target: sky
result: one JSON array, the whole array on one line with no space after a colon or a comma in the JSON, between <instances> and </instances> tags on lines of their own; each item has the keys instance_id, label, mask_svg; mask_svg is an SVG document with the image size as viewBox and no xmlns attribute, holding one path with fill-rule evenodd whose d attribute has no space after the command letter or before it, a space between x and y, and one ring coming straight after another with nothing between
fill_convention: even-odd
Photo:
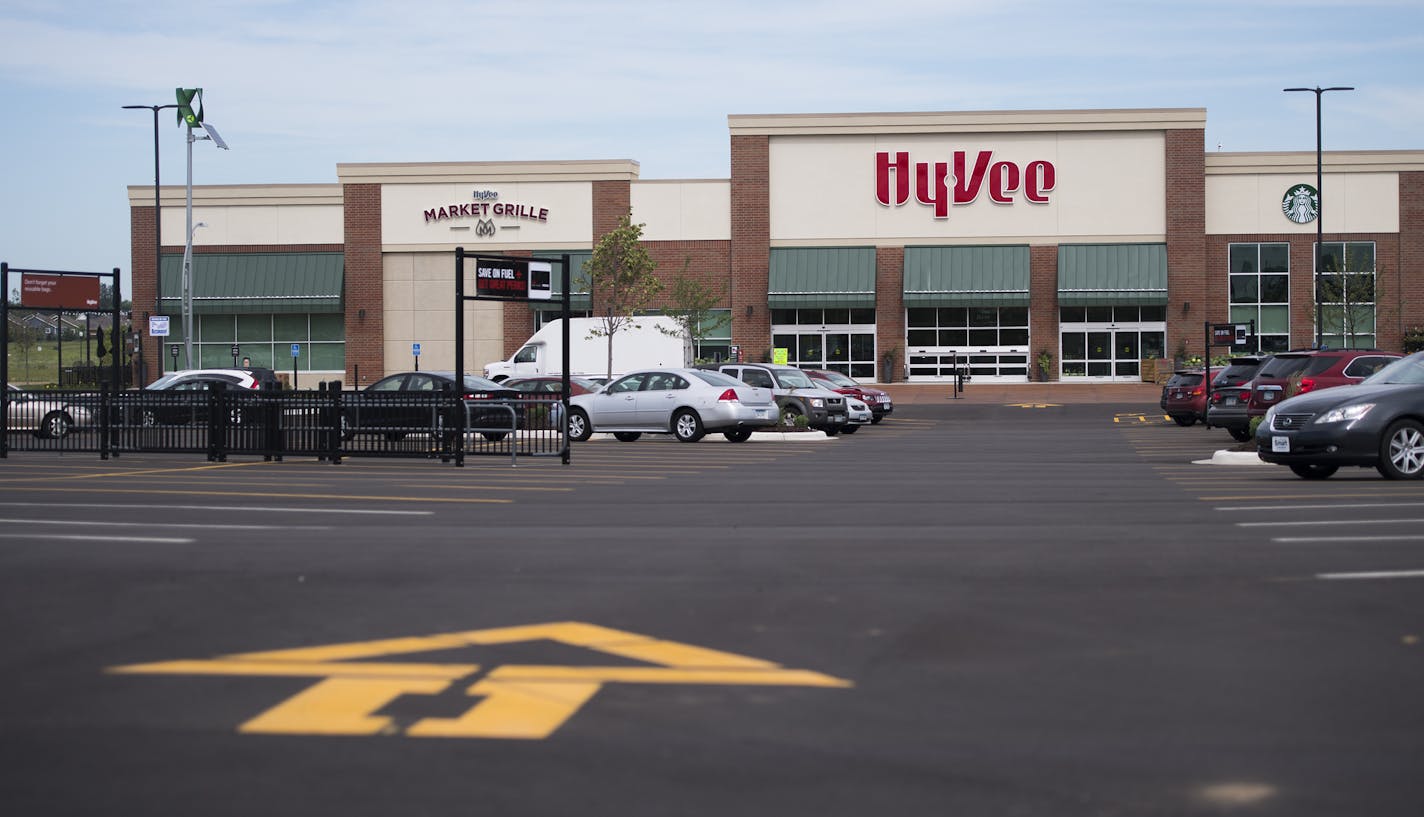
<instances>
[{"instance_id":1,"label":"sky","mask_svg":"<svg viewBox=\"0 0 1424 817\"><path fill-rule=\"evenodd\" d=\"M887 0L549 1L243 0L0 0L0 88L5 120L0 132L0 259L17 268L98 272L121 268L126 297L131 260L128 186L152 186L154 173L153 113L122 106L171 104L177 87L203 87L205 116L232 149L194 144L193 184L337 183L337 163L634 159L643 179L726 178L730 175L728 114L1167 108L1205 108L1207 151L1314 151L1315 94L1282 92L1285 87L1353 86L1356 90L1324 94L1323 139L1325 150L1424 150L1424 1L1200 0ZM167 109L159 115L160 173L164 186L185 184L184 130Z\"/></svg>"}]
</instances>

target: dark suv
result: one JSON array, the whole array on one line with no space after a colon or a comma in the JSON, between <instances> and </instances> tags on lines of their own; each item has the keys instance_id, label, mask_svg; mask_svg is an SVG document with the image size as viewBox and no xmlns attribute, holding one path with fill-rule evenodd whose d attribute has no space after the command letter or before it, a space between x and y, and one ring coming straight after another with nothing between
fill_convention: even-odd
<instances>
[{"instance_id":1,"label":"dark suv","mask_svg":"<svg viewBox=\"0 0 1424 817\"><path fill-rule=\"evenodd\" d=\"M1213 380L1209 404L1206 408L1205 426L1209 428L1225 428L1236 441L1244 442L1251 439L1249 416L1247 410L1252 388L1252 381L1264 364L1270 360L1270 356L1241 356L1231 358L1228 364Z\"/></svg>"},{"instance_id":2,"label":"dark suv","mask_svg":"<svg viewBox=\"0 0 1424 817\"><path fill-rule=\"evenodd\" d=\"M1402 356L1398 353L1369 350L1329 348L1278 353L1258 371L1253 380L1247 411L1248 418L1263 416L1274 405L1289 396L1337 386L1356 384L1371 374ZM1293 382L1298 384L1292 392Z\"/></svg>"}]
</instances>

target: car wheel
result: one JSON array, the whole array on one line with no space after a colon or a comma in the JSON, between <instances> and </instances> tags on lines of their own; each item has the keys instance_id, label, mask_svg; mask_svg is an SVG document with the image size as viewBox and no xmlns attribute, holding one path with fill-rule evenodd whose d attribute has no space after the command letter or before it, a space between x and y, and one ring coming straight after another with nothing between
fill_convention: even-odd
<instances>
[{"instance_id":1,"label":"car wheel","mask_svg":"<svg viewBox=\"0 0 1424 817\"><path fill-rule=\"evenodd\" d=\"M747 441L752 436L752 431L748 429L740 429L723 432L723 436L730 442L739 443Z\"/></svg>"},{"instance_id":2,"label":"car wheel","mask_svg":"<svg viewBox=\"0 0 1424 817\"><path fill-rule=\"evenodd\" d=\"M591 436L593 431L589 418L585 411L575 407L570 412L568 424L568 436L572 441L581 442L588 440Z\"/></svg>"},{"instance_id":3,"label":"car wheel","mask_svg":"<svg viewBox=\"0 0 1424 817\"><path fill-rule=\"evenodd\" d=\"M797 416L806 416L806 411L803 405L799 401L793 400L788 400L780 404L781 414L781 423L782 427L795 428Z\"/></svg>"},{"instance_id":4,"label":"car wheel","mask_svg":"<svg viewBox=\"0 0 1424 817\"><path fill-rule=\"evenodd\" d=\"M833 437L838 435L842 429L842 427L836 426L831 426L823 429L822 430L825 435L829 437Z\"/></svg>"},{"instance_id":5,"label":"car wheel","mask_svg":"<svg viewBox=\"0 0 1424 817\"><path fill-rule=\"evenodd\" d=\"M72 420L63 412L57 410L45 415L38 431L38 436L53 439L61 439L67 435L72 425Z\"/></svg>"},{"instance_id":6,"label":"car wheel","mask_svg":"<svg viewBox=\"0 0 1424 817\"><path fill-rule=\"evenodd\" d=\"M682 409L675 414L672 421L672 429L674 434L679 441L692 443L700 440L705 434L702 422L696 412L689 409Z\"/></svg>"},{"instance_id":7,"label":"car wheel","mask_svg":"<svg viewBox=\"0 0 1424 817\"><path fill-rule=\"evenodd\" d=\"M355 435L356 430L355 424L351 416L347 413L342 413L340 417L340 437L342 441L350 441Z\"/></svg>"},{"instance_id":8,"label":"car wheel","mask_svg":"<svg viewBox=\"0 0 1424 817\"><path fill-rule=\"evenodd\" d=\"M1239 442L1246 442L1251 440L1253 436L1249 427L1233 427L1228 429L1230 436L1235 440Z\"/></svg>"},{"instance_id":9,"label":"car wheel","mask_svg":"<svg viewBox=\"0 0 1424 817\"><path fill-rule=\"evenodd\" d=\"M847 434L853 434L861 427L857 424L848 424L840 430L841 432Z\"/></svg>"},{"instance_id":10,"label":"car wheel","mask_svg":"<svg viewBox=\"0 0 1424 817\"><path fill-rule=\"evenodd\" d=\"M1400 420L1390 426L1383 435L1380 447L1380 457L1377 468L1384 477L1391 479L1417 479L1424 478L1424 426L1413 420Z\"/></svg>"},{"instance_id":11,"label":"car wheel","mask_svg":"<svg viewBox=\"0 0 1424 817\"><path fill-rule=\"evenodd\" d=\"M482 436L487 440L491 442L498 442L502 440L506 437L508 432L482 432Z\"/></svg>"},{"instance_id":12,"label":"car wheel","mask_svg":"<svg viewBox=\"0 0 1424 817\"><path fill-rule=\"evenodd\" d=\"M871 424L873 425L881 423L884 418L883 415L872 416Z\"/></svg>"},{"instance_id":13,"label":"car wheel","mask_svg":"<svg viewBox=\"0 0 1424 817\"><path fill-rule=\"evenodd\" d=\"M141 410L140 417L140 424L144 427L155 427L158 423L156 413L150 409Z\"/></svg>"},{"instance_id":14,"label":"car wheel","mask_svg":"<svg viewBox=\"0 0 1424 817\"><path fill-rule=\"evenodd\" d=\"M1182 427L1189 427L1195 424L1196 418L1191 416L1171 415L1176 424Z\"/></svg>"},{"instance_id":15,"label":"car wheel","mask_svg":"<svg viewBox=\"0 0 1424 817\"><path fill-rule=\"evenodd\" d=\"M1293 464L1289 466L1291 471L1301 478L1309 480L1322 480L1331 476L1338 470L1338 466L1313 464Z\"/></svg>"},{"instance_id":16,"label":"car wheel","mask_svg":"<svg viewBox=\"0 0 1424 817\"><path fill-rule=\"evenodd\" d=\"M641 432L615 432L614 435L615 439L622 442L633 442L639 439L641 436Z\"/></svg>"}]
</instances>

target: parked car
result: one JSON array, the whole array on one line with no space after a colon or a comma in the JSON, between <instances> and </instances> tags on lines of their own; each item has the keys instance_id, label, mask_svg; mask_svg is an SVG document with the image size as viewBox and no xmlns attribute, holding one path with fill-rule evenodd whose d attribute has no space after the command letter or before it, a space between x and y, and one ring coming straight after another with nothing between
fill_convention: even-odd
<instances>
[{"instance_id":1,"label":"parked car","mask_svg":"<svg viewBox=\"0 0 1424 817\"><path fill-rule=\"evenodd\" d=\"M1248 417L1263 416L1271 406L1292 395L1288 393L1293 380L1298 384L1296 393L1305 393L1337 386L1358 383L1392 361L1400 358L1401 354L1376 350L1331 349L1313 349L1278 353L1258 371L1252 382L1252 391L1248 408Z\"/></svg>"},{"instance_id":2,"label":"parked car","mask_svg":"<svg viewBox=\"0 0 1424 817\"><path fill-rule=\"evenodd\" d=\"M1270 356L1239 356L1231 358L1228 364L1213 380L1209 402L1206 409L1205 425L1209 428L1223 428L1237 441L1244 442L1251 439L1250 420L1247 411L1253 379L1265 362L1269 360Z\"/></svg>"},{"instance_id":3,"label":"parked car","mask_svg":"<svg viewBox=\"0 0 1424 817\"><path fill-rule=\"evenodd\" d=\"M824 432L828 436L835 436L847 423L844 395L821 386L802 370L791 366L772 364L723 363L705 365L698 368L722 372L751 385L772 390L781 412L781 423L793 426L795 417L805 415L808 419L808 427Z\"/></svg>"},{"instance_id":4,"label":"parked car","mask_svg":"<svg viewBox=\"0 0 1424 817\"><path fill-rule=\"evenodd\" d=\"M213 368L175 371L164 375L146 386L143 391L144 398L138 407L138 421L143 426L187 424L197 422L208 422L208 401L199 399L193 394L212 390L216 384L248 392L258 391L265 385L275 388L280 385L271 369L239 368ZM251 421L253 413L240 404L230 409L229 422L236 426ZM155 394L170 395L160 398L150 396Z\"/></svg>"},{"instance_id":5,"label":"parked car","mask_svg":"<svg viewBox=\"0 0 1424 817\"><path fill-rule=\"evenodd\" d=\"M562 376L550 375L504 379L500 385L521 393L522 397L541 402L524 406L524 426L529 427L558 428L562 420L563 405L559 398L563 390ZM569 380L570 396L595 392L601 389L603 384L583 376L571 376Z\"/></svg>"},{"instance_id":6,"label":"parked car","mask_svg":"<svg viewBox=\"0 0 1424 817\"><path fill-rule=\"evenodd\" d=\"M1257 454L1267 462L1288 466L1297 475L1306 479L1326 479L1343 466L1373 467L1389 479L1424 479L1424 351L1392 362L1354 387L1315 390L1286 399L1269 408L1256 433Z\"/></svg>"},{"instance_id":7,"label":"parked car","mask_svg":"<svg viewBox=\"0 0 1424 817\"><path fill-rule=\"evenodd\" d=\"M23 390L7 382L6 387L6 417L8 430L27 430L42 438L60 439L68 435L75 426L86 426L92 424L89 410L82 406L68 404L62 400Z\"/></svg>"},{"instance_id":8,"label":"parked car","mask_svg":"<svg viewBox=\"0 0 1424 817\"><path fill-rule=\"evenodd\" d=\"M181 370L167 373L146 386L146 389L158 391L174 389L178 384L193 382L204 382L208 383L221 382L229 386L257 390L267 387L280 388L280 381L272 369L257 367L235 367L233 368L212 368Z\"/></svg>"},{"instance_id":9,"label":"parked car","mask_svg":"<svg viewBox=\"0 0 1424 817\"><path fill-rule=\"evenodd\" d=\"M1206 410L1206 394L1207 374L1201 368L1176 370L1173 375L1172 380L1176 385L1164 390L1163 409L1179 426L1188 427L1205 418ZM1220 373L1221 368L1209 369L1211 377Z\"/></svg>"},{"instance_id":10,"label":"parked car","mask_svg":"<svg viewBox=\"0 0 1424 817\"><path fill-rule=\"evenodd\" d=\"M893 412L893 402L889 393L882 390L862 385L857 381L842 373L829 370L806 369L806 374L826 388L848 396L858 398L869 406L873 414L872 423L878 424L886 416Z\"/></svg>"},{"instance_id":11,"label":"parked car","mask_svg":"<svg viewBox=\"0 0 1424 817\"><path fill-rule=\"evenodd\" d=\"M778 421L776 398L770 389L754 387L721 372L701 369L666 368L636 371L614 380L601 390L571 397L568 436L573 441L586 441L594 432L611 432L619 441L632 442L645 433L670 433L683 442L697 442L708 432L720 431L731 442L745 442L756 428L775 427Z\"/></svg>"},{"instance_id":12,"label":"parked car","mask_svg":"<svg viewBox=\"0 0 1424 817\"><path fill-rule=\"evenodd\" d=\"M873 424L875 420L873 411L867 403L855 397L847 395L846 400L848 420L847 424L843 427L842 432L846 434L855 433L862 425Z\"/></svg>"},{"instance_id":13,"label":"parked car","mask_svg":"<svg viewBox=\"0 0 1424 817\"><path fill-rule=\"evenodd\" d=\"M343 396L341 427L343 439L349 439L359 433L380 433L393 442L402 439L409 433L426 432L436 435L451 435L459 419L429 402L416 399L402 399L400 395L431 394L448 388L455 393L456 383L454 372L415 371L391 374L356 392ZM499 441L518 428L518 392L482 377L465 374L458 392L465 411L465 428L479 431L488 440Z\"/></svg>"}]
</instances>

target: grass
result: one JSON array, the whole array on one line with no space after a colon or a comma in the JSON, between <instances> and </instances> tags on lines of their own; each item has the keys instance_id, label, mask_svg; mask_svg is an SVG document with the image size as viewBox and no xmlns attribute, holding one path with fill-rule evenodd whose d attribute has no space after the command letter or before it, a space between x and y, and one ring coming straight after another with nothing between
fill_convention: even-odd
<instances>
[{"instance_id":1,"label":"grass","mask_svg":"<svg viewBox=\"0 0 1424 817\"><path fill-rule=\"evenodd\" d=\"M15 385L30 388L50 386L57 387L61 367L90 364L99 365L101 361L93 355L94 349L92 340L89 345L90 356L86 361L84 340L65 340L63 347L63 365L59 359L60 352L56 343L48 341L25 343L12 342L8 349L9 381ZM103 359L104 366L112 362L111 356Z\"/></svg>"}]
</instances>

